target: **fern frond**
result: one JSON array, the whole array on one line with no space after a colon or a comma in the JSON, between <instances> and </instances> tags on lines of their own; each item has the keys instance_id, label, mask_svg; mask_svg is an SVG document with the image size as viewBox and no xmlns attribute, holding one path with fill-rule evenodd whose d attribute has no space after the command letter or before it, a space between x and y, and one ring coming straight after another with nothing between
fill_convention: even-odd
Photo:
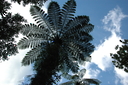
<instances>
[{"instance_id":1,"label":"fern frond","mask_svg":"<svg viewBox=\"0 0 128 85\"><path fill-rule=\"evenodd\" d=\"M46 33L42 33L44 34L30 34L27 36L26 37L30 38L31 37L40 39L41 38L43 39L41 40L52 41L52 37Z\"/></svg>"},{"instance_id":2,"label":"fern frond","mask_svg":"<svg viewBox=\"0 0 128 85\"><path fill-rule=\"evenodd\" d=\"M94 25L90 24L86 25L82 28L84 29L79 30L87 33L89 33L94 29Z\"/></svg>"},{"instance_id":3,"label":"fern frond","mask_svg":"<svg viewBox=\"0 0 128 85\"><path fill-rule=\"evenodd\" d=\"M73 49L68 49L68 52L69 56L67 56L71 59L69 60L76 61L81 65L85 65L86 58L85 60L86 56L85 56L81 53L76 50L77 51L71 50Z\"/></svg>"},{"instance_id":4,"label":"fern frond","mask_svg":"<svg viewBox=\"0 0 128 85\"><path fill-rule=\"evenodd\" d=\"M87 25L89 21L89 17L87 16L78 16L76 17L71 19L64 28L63 30L62 28L62 32L65 33L67 31L73 30L78 31L86 25ZM78 27L79 27L79 28L78 29Z\"/></svg>"},{"instance_id":5,"label":"fern frond","mask_svg":"<svg viewBox=\"0 0 128 85\"><path fill-rule=\"evenodd\" d=\"M69 59L68 62L68 66L71 70L73 73L77 73L79 69L78 63L75 61L73 61Z\"/></svg>"},{"instance_id":6,"label":"fern frond","mask_svg":"<svg viewBox=\"0 0 128 85\"><path fill-rule=\"evenodd\" d=\"M46 27L41 27L34 24L25 24L21 30L20 32L24 35L26 36L30 36L37 37L38 35L38 39L40 37L41 38L42 37L44 39L50 39L51 37L50 33L47 32L49 31L44 28Z\"/></svg>"},{"instance_id":7,"label":"fern frond","mask_svg":"<svg viewBox=\"0 0 128 85\"><path fill-rule=\"evenodd\" d=\"M97 79L82 79L83 82L88 82L89 84L93 84L100 85L101 82Z\"/></svg>"},{"instance_id":8,"label":"fern frond","mask_svg":"<svg viewBox=\"0 0 128 85\"><path fill-rule=\"evenodd\" d=\"M78 73L80 79L82 79L84 76L86 72L86 69L81 69Z\"/></svg>"},{"instance_id":9,"label":"fern frond","mask_svg":"<svg viewBox=\"0 0 128 85\"><path fill-rule=\"evenodd\" d=\"M74 82L73 81L70 81L66 82L59 85L74 85Z\"/></svg>"},{"instance_id":10,"label":"fern frond","mask_svg":"<svg viewBox=\"0 0 128 85\"><path fill-rule=\"evenodd\" d=\"M32 49L32 50L29 51L23 59L22 61L22 65L25 65L23 66L28 65L32 63L36 60L38 56L41 52L42 50L42 46L41 45L37 47Z\"/></svg>"},{"instance_id":11,"label":"fern frond","mask_svg":"<svg viewBox=\"0 0 128 85\"><path fill-rule=\"evenodd\" d=\"M60 71L63 73L68 73L70 68L68 67L65 61L62 62L65 62L61 64L60 67Z\"/></svg>"},{"instance_id":12,"label":"fern frond","mask_svg":"<svg viewBox=\"0 0 128 85\"><path fill-rule=\"evenodd\" d=\"M61 53L59 55L61 56L60 63L59 67L61 72L64 73L68 73L70 69L67 65L67 61L65 60L69 60L67 50L66 52L66 48L61 48L60 51L61 49Z\"/></svg>"},{"instance_id":13,"label":"fern frond","mask_svg":"<svg viewBox=\"0 0 128 85\"><path fill-rule=\"evenodd\" d=\"M61 29L63 29L69 21L69 20L73 18L74 14L72 13L75 13L76 3L74 0L70 0L64 4L61 15L61 21L62 25L61 23Z\"/></svg>"},{"instance_id":14,"label":"fern frond","mask_svg":"<svg viewBox=\"0 0 128 85\"><path fill-rule=\"evenodd\" d=\"M77 73L78 70L79 70L79 66L78 66L78 63L76 62L71 58L72 57L72 55L70 55L71 52L70 52L70 50L68 50L69 48L68 48L67 47L65 48L65 47L62 47L60 50L62 50L61 53L64 53L60 55L61 56L62 62L61 63L62 66L61 66L62 68L61 69L63 70L61 71L62 73L68 73L70 69L73 73ZM62 49L63 49L63 50Z\"/></svg>"},{"instance_id":15,"label":"fern frond","mask_svg":"<svg viewBox=\"0 0 128 85\"><path fill-rule=\"evenodd\" d=\"M79 25L81 24L77 25L77 26L66 31L64 31L66 32L61 34L63 34L62 38L68 35L69 37L69 35L72 36L76 36L74 35L78 36L81 36L81 32L84 37L83 33L84 34L87 34L85 36L90 32L93 30L94 26L90 24L83 26L85 25ZM92 39L92 38L91 37L91 39Z\"/></svg>"},{"instance_id":16,"label":"fern frond","mask_svg":"<svg viewBox=\"0 0 128 85\"><path fill-rule=\"evenodd\" d=\"M93 39L93 37L89 34L85 32L77 32L67 35L65 35L62 37L63 41L68 42L74 42L78 43L85 44Z\"/></svg>"},{"instance_id":17,"label":"fern frond","mask_svg":"<svg viewBox=\"0 0 128 85\"><path fill-rule=\"evenodd\" d=\"M54 31L53 27L51 26L49 22L49 18L47 14L45 14L45 12L38 7L36 6L31 6L30 12L33 17L39 26L44 27L47 31L47 28L50 34L51 32L53 36L54 35L53 31Z\"/></svg>"},{"instance_id":18,"label":"fern frond","mask_svg":"<svg viewBox=\"0 0 128 85\"><path fill-rule=\"evenodd\" d=\"M20 32L24 35L27 36L30 34L42 34L43 30L44 32L43 27L40 27L34 24L25 24L22 28Z\"/></svg>"},{"instance_id":19,"label":"fern frond","mask_svg":"<svg viewBox=\"0 0 128 85\"><path fill-rule=\"evenodd\" d=\"M65 79L71 80L72 79L72 75L71 75L67 73L62 73L62 77L67 78Z\"/></svg>"},{"instance_id":20,"label":"fern frond","mask_svg":"<svg viewBox=\"0 0 128 85\"><path fill-rule=\"evenodd\" d=\"M79 62L79 64L84 65L85 63L85 61L89 61L90 59L90 53L95 49L90 46L92 46L89 42L86 47L86 45L82 45L78 43L73 43L73 42L69 44L66 45L69 45L65 48L67 53L71 55L68 56L74 59L77 59L75 60Z\"/></svg>"},{"instance_id":21,"label":"fern frond","mask_svg":"<svg viewBox=\"0 0 128 85\"><path fill-rule=\"evenodd\" d=\"M60 23L60 8L58 4L59 3L52 1L54 2L51 2L48 8L48 12L49 22L53 27L54 25L55 30L57 31L59 29Z\"/></svg>"},{"instance_id":22,"label":"fern frond","mask_svg":"<svg viewBox=\"0 0 128 85\"><path fill-rule=\"evenodd\" d=\"M44 38L35 38L32 36L28 36L30 37L23 37L18 43L19 50L20 49L25 49L31 47L29 48L33 48L41 44L42 43L46 43L48 41L43 39Z\"/></svg>"}]
</instances>

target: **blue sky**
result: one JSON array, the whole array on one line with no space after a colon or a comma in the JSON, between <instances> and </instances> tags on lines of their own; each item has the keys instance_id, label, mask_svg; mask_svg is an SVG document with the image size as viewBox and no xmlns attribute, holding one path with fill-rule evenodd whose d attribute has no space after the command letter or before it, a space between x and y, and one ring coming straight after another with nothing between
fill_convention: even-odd
<instances>
[{"instance_id":1,"label":"blue sky","mask_svg":"<svg viewBox=\"0 0 128 85\"><path fill-rule=\"evenodd\" d=\"M90 23L91 23L95 26L93 32L91 33L94 39L92 42L95 46L96 47L94 52L92 54L92 61L84 66L87 70L87 71L85 74L84 78L94 78L98 79L102 82L101 85L128 85L128 73L126 73L123 71L119 69L115 68L111 62L112 60L110 56L110 53L114 53L116 52L115 49L114 49L117 44L121 45L122 44L118 41L121 39L128 39L128 34L127 36L128 28L128 9L127 11L128 5L128 0L76 0L77 4L76 12L75 15L86 15L90 17ZM4 68L1 70L0 71L0 85L18 85L18 82L23 79L25 75L33 74L32 67L30 66L24 67L22 66L21 68L21 63L20 63L22 59L25 54L29 49L25 49L27 50L18 50L21 52L15 56L12 56L9 61L7 61L0 63L0 68ZM13 4L11 12L12 11L13 13L17 13L17 12L24 16L29 22L33 22L29 13L29 6L24 7L20 6L17 4ZM62 6L67 0L54 0L52 1L56 1ZM47 4L49 3L46 3L45 7L43 7L46 11Z\"/></svg>"}]
</instances>

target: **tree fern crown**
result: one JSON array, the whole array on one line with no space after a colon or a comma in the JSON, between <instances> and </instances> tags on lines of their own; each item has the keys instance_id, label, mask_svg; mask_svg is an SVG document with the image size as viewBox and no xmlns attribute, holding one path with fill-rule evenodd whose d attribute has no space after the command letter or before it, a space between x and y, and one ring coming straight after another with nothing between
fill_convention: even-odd
<instances>
[{"instance_id":1,"label":"tree fern crown","mask_svg":"<svg viewBox=\"0 0 128 85\"><path fill-rule=\"evenodd\" d=\"M84 64L85 61L89 61L91 52L93 52L94 48L94 46L89 42L93 39L92 37L89 33L93 30L94 26L93 25L89 23L89 17L84 15L82 16L74 16L76 6L76 2L73 0L68 0L60 10L60 8L57 2L53 1L49 4L48 11L48 13L46 13L40 8L36 6L31 6L30 12L33 17L37 23L37 25L33 24L28 24L24 25L22 30L21 31L22 34L26 36L25 37L19 41L18 46L22 49L29 48L29 47L33 49L29 52L27 54L24 58L22 62L23 65L28 65L33 62L34 62L35 58L36 60L40 54L45 51L47 53L46 49L48 45L52 45L51 49L58 49L59 51L58 53L60 57L59 61L60 63L59 67L62 71L66 71L68 72L70 70L74 72L77 72L78 68L78 64ZM43 59L45 59L46 56L41 55L44 57Z\"/></svg>"}]
</instances>

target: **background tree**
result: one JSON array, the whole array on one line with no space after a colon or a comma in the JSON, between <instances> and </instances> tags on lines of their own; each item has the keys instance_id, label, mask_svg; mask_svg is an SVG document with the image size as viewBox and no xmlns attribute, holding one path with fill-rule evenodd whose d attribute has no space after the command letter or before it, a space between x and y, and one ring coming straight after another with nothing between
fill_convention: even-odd
<instances>
[{"instance_id":1,"label":"background tree","mask_svg":"<svg viewBox=\"0 0 128 85\"><path fill-rule=\"evenodd\" d=\"M73 75L68 74L64 75L66 74L62 74L63 77L69 80L70 80L70 81L63 83L59 84L62 85L88 85L92 84L99 85L101 82L99 80L95 79L89 79L83 78L86 72L86 69L81 69L79 72Z\"/></svg>"},{"instance_id":2,"label":"background tree","mask_svg":"<svg viewBox=\"0 0 128 85\"><path fill-rule=\"evenodd\" d=\"M12 0L10 1L16 2L20 4L22 3L24 6L28 4L33 4L38 5L36 4L43 5L43 3L44 3L48 0Z\"/></svg>"},{"instance_id":3,"label":"background tree","mask_svg":"<svg viewBox=\"0 0 128 85\"><path fill-rule=\"evenodd\" d=\"M89 42L93 39L92 37L89 33L93 30L94 26L93 25L89 23L89 17L84 15L75 17L74 16L76 6L76 2L73 0L68 0L64 5L62 9L61 10L57 2L51 2L48 8L48 12L47 14L37 6L31 6L30 12L33 17L37 23L37 25L33 24L27 24L23 26L21 32L21 33L26 36L20 40L18 44L18 45L20 49L33 48L26 55L23 59L22 62L23 65L28 65L34 62L35 62L35 66L34 66L37 73L33 79L31 85L53 85L51 84L56 82L54 81L60 77L58 76L56 72L68 73L70 71L74 72L72 73L77 73L79 69L79 64L81 65L85 64L85 61L89 61L91 57L90 58L90 54L94 51L94 46Z\"/></svg>"},{"instance_id":4,"label":"background tree","mask_svg":"<svg viewBox=\"0 0 128 85\"><path fill-rule=\"evenodd\" d=\"M120 42L123 44L120 48L118 44L115 49L118 50L117 53L113 54L112 53L110 54L113 59L113 61L112 61L115 66L116 67L120 69L122 69L126 72L128 72L128 40L126 39L124 41L120 40Z\"/></svg>"},{"instance_id":5,"label":"background tree","mask_svg":"<svg viewBox=\"0 0 128 85\"><path fill-rule=\"evenodd\" d=\"M5 14L7 14L7 10L11 8L11 6L10 8L11 4L4 0L0 0L0 13L1 17L0 15L1 18L4 17Z\"/></svg>"},{"instance_id":6,"label":"background tree","mask_svg":"<svg viewBox=\"0 0 128 85\"><path fill-rule=\"evenodd\" d=\"M22 22L26 22L26 21L22 16L18 14L12 15L11 13L7 12L11 7L10 8L11 4L4 0L0 0L0 60L6 60L9 58L7 57L17 53L18 52L17 50L17 46L16 46L14 37L18 35L19 30L21 29L22 23Z\"/></svg>"}]
</instances>

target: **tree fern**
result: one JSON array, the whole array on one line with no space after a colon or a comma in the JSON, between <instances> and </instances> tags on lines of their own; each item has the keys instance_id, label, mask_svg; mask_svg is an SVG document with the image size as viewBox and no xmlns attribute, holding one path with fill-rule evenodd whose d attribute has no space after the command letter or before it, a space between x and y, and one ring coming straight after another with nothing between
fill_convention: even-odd
<instances>
[{"instance_id":1,"label":"tree fern","mask_svg":"<svg viewBox=\"0 0 128 85\"><path fill-rule=\"evenodd\" d=\"M47 81L52 81L52 75L56 74L56 71L59 71L67 73L70 71L77 73L79 69L79 64L83 65L86 62L84 61L89 61L91 57L90 56L94 49L94 46L89 42L93 39L92 37L89 33L93 30L94 26L93 25L89 23L89 17L87 16L80 16L74 17L75 10L76 6L76 2L73 0L68 0L64 5L62 9L61 10L57 2L54 2L54 1L50 3L48 9L48 13L46 13L40 8L36 6L31 6L30 12L33 17L37 23L37 25L33 24L26 24L21 31L22 34L26 36L25 37L19 41L18 46L22 49L31 48L33 49L29 52L27 54L24 58L22 62L23 65L28 65L34 62L34 61L37 62L36 67L39 72L36 77L41 78ZM45 74L49 75L45 78L40 76L41 75L47 75ZM45 69L40 70L40 67ZM40 81L41 82L44 84L44 82ZM39 65L39 66L37 65L38 63ZM48 54L46 55L43 54ZM38 62L40 61L41 63Z\"/></svg>"}]
</instances>

